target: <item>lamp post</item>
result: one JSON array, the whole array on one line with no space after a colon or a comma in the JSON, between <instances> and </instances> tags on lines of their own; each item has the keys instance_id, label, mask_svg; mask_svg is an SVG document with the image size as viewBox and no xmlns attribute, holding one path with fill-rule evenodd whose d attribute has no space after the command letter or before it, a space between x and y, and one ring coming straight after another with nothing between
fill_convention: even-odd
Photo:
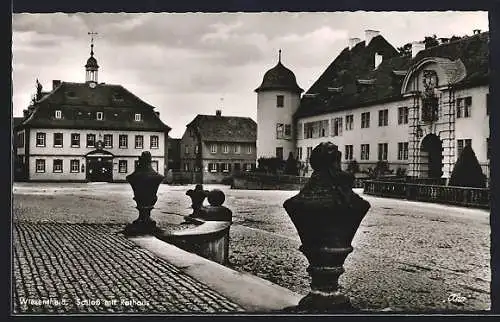
<instances>
[{"instance_id":1,"label":"lamp post","mask_svg":"<svg viewBox=\"0 0 500 322\"><path fill-rule=\"evenodd\" d=\"M156 222L150 218L152 209L157 201L157 192L160 184L163 180L164 176L157 173L151 166L151 155L149 151L144 151L139 158L138 164L134 172L126 177L127 182L131 185L134 193L134 197L139 213L139 217L132 223L126 226L124 232L127 235L132 235L151 234L156 232L160 229L156 226Z\"/></svg>"},{"instance_id":2,"label":"lamp post","mask_svg":"<svg viewBox=\"0 0 500 322\"><path fill-rule=\"evenodd\" d=\"M341 154L333 143L326 142L318 145L311 153L310 162L313 172L309 180L297 195L285 201L284 206L299 234L302 244L299 249L304 253L310 264L307 270L312 279L310 293L303 298L296 307L288 310L303 312L329 312L348 311L352 310L349 298L339 291L338 279L344 271L343 265L346 258L353 250L351 242L362 220L370 208L370 204L352 191L354 177L350 174L341 170L340 166Z\"/></svg>"}]
</instances>

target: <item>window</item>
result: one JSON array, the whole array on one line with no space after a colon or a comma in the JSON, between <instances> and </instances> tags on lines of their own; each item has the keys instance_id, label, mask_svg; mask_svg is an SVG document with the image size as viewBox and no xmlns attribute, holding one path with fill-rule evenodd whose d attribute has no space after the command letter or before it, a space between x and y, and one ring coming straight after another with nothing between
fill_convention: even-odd
<instances>
[{"instance_id":1,"label":"window","mask_svg":"<svg viewBox=\"0 0 500 322\"><path fill-rule=\"evenodd\" d=\"M227 163L221 163L221 171L224 172L229 172L231 167L231 164Z\"/></svg>"},{"instance_id":2,"label":"window","mask_svg":"<svg viewBox=\"0 0 500 322\"><path fill-rule=\"evenodd\" d=\"M408 122L408 107L399 107L398 110L398 124L407 124Z\"/></svg>"},{"instance_id":3,"label":"window","mask_svg":"<svg viewBox=\"0 0 500 322\"><path fill-rule=\"evenodd\" d=\"M370 124L370 112L363 112L365 113L361 113L361 128L369 128Z\"/></svg>"},{"instance_id":4,"label":"window","mask_svg":"<svg viewBox=\"0 0 500 322\"><path fill-rule=\"evenodd\" d=\"M210 149L211 147L211 153L216 153L217 151L217 145L215 144L211 144Z\"/></svg>"},{"instance_id":5,"label":"window","mask_svg":"<svg viewBox=\"0 0 500 322\"><path fill-rule=\"evenodd\" d=\"M303 130L304 132L303 124L301 123L299 123L297 128L296 130L297 134L296 132L296 137L299 139L303 139L304 137L304 135Z\"/></svg>"},{"instance_id":6,"label":"window","mask_svg":"<svg viewBox=\"0 0 500 322\"><path fill-rule=\"evenodd\" d=\"M360 159L363 160L369 160L370 156L369 144L361 144L361 154Z\"/></svg>"},{"instance_id":7,"label":"window","mask_svg":"<svg viewBox=\"0 0 500 322\"><path fill-rule=\"evenodd\" d=\"M489 94L490 93L486 94L486 115L489 115L490 113L490 99Z\"/></svg>"},{"instance_id":8,"label":"window","mask_svg":"<svg viewBox=\"0 0 500 322\"><path fill-rule=\"evenodd\" d=\"M333 125L332 136L338 136L342 135L343 124L343 118L341 117L339 117L332 120Z\"/></svg>"},{"instance_id":9,"label":"window","mask_svg":"<svg viewBox=\"0 0 500 322\"><path fill-rule=\"evenodd\" d=\"M318 126L319 124L319 136L322 137L326 137L329 135L328 131L329 125L329 121L327 120L322 120L324 121L319 121Z\"/></svg>"},{"instance_id":10,"label":"window","mask_svg":"<svg viewBox=\"0 0 500 322\"><path fill-rule=\"evenodd\" d=\"M248 147L247 145L247 154L251 154L253 152L253 148L250 144Z\"/></svg>"},{"instance_id":11,"label":"window","mask_svg":"<svg viewBox=\"0 0 500 322\"><path fill-rule=\"evenodd\" d=\"M277 95L276 98L276 105L278 108L283 107L284 107L284 95Z\"/></svg>"},{"instance_id":12,"label":"window","mask_svg":"<svg viewBox=\"0 0 500 322\"><path fill-rule=\"evenodd\" d=\"M119 173L126 173L128 172L127 167L128 167L128 163L127 160L119 160Z\"/></svg>"},{"instance_id":13,"label":"window","mask_svg":"<svg viewBox=\"0 0 500 322\"><path fill-rule=\"evenodd\" d=\"M472 116L471 115L471 114L472 97L468 96L470 97L458 98L457 101L457 106L456 108L457 118L468 117Z\"/></svg>"},{"instance_id":14,"label":"window","mask_svg":"<svg viewBox=\"0 0 500 322\"><path fill-rule=\"evenodd\" d=\"M53 172L60 173L64 172L63 171L63 160L61 159L54 159L53 162Z\"/></svg>"},{"instance_id":15,"label":"window","mask_svg":"<svg viewBox=\"0 0 500 322\"><path fill-rule=\"evenodd\" d=\"M228 153L229 151L229 145L228 144L224 144L223 147L223 153Z\"/></svg>"},{"instance_id":16,"label":"window","mask_svg":"<svg viewBox=\"0 0 500 322\"><path fill-rule=\"evenodd\" d=\"M144 142L143 135L136 135L135 138L135 148L138 149L143 149L143 144Z\"/></svg>"},{"instance_id":17,"label":"window","mask_svg":"<svg viewBox=\"0 0 500 322\"><path fill-rule=\"evenodd\" d=\"M314 122L309 122L304 124L305 136L306 139L311 138L313 138L314 128Z\"/></svg>"},{"instance_id":18,"label":"window","mask_svg":"<svg viewBox=\"0 0 500 322\"><path fill-rule=\"evenodd\" d=\"M289 124L285 124L284 131L285 138L286 137L291 137L291 125Z\"/></svg>"},{"instance_id":19,"label":"window","mask_svg":"<svg viewBox=\"0 0 500 322\"><path fill-rule=\"evenodd\" d=\"M122 135L119 135L119 148L125 148L125 150L128 146L128 135L124 134L120 134Z\"/></svg>"},{"instance_id":20,"label":"window","mask_svg":"<svg viewBox=\"0 0 500 322\"><path fill-rule=\"evenodd\" d=\"M142 120L142 115L139 113L135 113L134 119L137 123L138 122Z\"/></svg>"},{"instance_id":21,"label":"window","mask_svg":"<svg viewBox=\"0 0 500 322\"><path fill-rule=\"evenodd\" d=\"M239 154L240 152L240 148L239 144L235 144L237 145L234 145L234 153Z\"/></svg>"},{"instance_id":22,"label":"window","mask_svg":"<svg viewBox=\"0 0 500 322\"><path fill-rule=\"evenodd\" d=\"M217 172L217 164L213 163L209 163L208 166L208 171L211 172Z\"/></svg>"},{"instance_id":23,"label":"window","mask_svg":"<svg viewBox=\"0 0 500 322\"><path fill-rule=\"evenodd\" d=\"M18 132L17 139L17 147L22 147L20 148L24 147L25 141L24 143L25 139L24 132L20 132L19 134Z\"/></svg>"},{"instance_id":24,"label":"window","mask_svg":"<svg viewBox=\"0 0 500 322\"><path fill-rule=\"evenodd\" d=\"M184 163L184 171L190 171L189 163Z\"/></svg>"},{"instance_id":25,"label":"window","mask_svg":"<svg viewBox=\"0 0 500 322\"><path fill-rule=\"evenodd\" d=\"M385 161L387 160L388 148L388 143L379 143L378 146L378 160L381 161Z\"/></svg>"},{"instance_id":26,"label":"window","mask_svg":"<svg viewBox=\"0 0 500 322\"><path fill-rule=\"evenodd\" d=\"M298 147L297 150L296 154L297 156L297 160L302 160L302 147Z\"/></svg>"},{"instance_id":27,"label":"window","mask_svg":"<svg viewBox=\"0 0 500 322\"><path fill-rule=\"evenodd\" d=\"M307 147L306 154L306 160L308 163L312 152L312 147Z\"/></svg>"},{"instance_id":28,"label":"window","mask_svg":"<svg viewBox=\"0 0 500 322\"><path fill-rule=\"evenodd\" d=\"M150 148L153 149L158 149L159 147L159 137L157 135L154 135L150 136Z\"/></svg>"},{"instance_id":29,"label":"window","mask_svg":"<svg viewBox=\"0 0 500 322\"><path fill-rule=\"evenodd\" d=\"M151 160L151 165L154 171L158 172L158 162L157 160L153 160L152 162Z\"/></svg>"},{"instance_id":30,"label":"window","mask_svg":"<svg viewBox=\"0 0 500 322\"><path fill-rule=\"evenodd\" d=\"M87 147L93 147L91 148L95 147L95 144L96 138L95 134L87 134Z\"/></svg>"},{"instance_id":31,"label":"window","mask_svg":"<svg viewBox=\"0 0 500 322\"><path fill-rule=\"evenodd\" d=\"M408 142L398 142L398 160L408 160Z\"/></svg>"},{"instance_id":32,"label":"window","mask_svg":"<svg viewBox=\"0 0 500 322\"><path fill-rule=\"evenodd\" d=\"M46 145L46 133L38 132L37 131L36 138L36 146L39 147L45 147Z\"/></svg>"},{"instance_id":33,"label":"window","mask_svg":"<svg viewBox=\"0 0 500 322\"><path fill-rule=\"evenodd\" d=\"M103 120L103 112L97 112L96 115L97 120Z\"/></svg>"},{"instance_id":34,"label":"window","mask_svg":"<svg viewBox=\"0 0 500 322\"><path fill-rule=\"evenodd\" d=\"M284 124L280 123L277 123L276 126L276 137L277 139L281 139L283 138L284 128Z\"/></svg>"},{"instance_id":35,"label":"window","mask_svg":"<svg viewBox=\"0 0 500 322\"><path fill-rule=\"evenodd\" d=\"M278 160L283 160L283 147L276 147L276 158L280 159Z\"/></svg>"},{"instance_id":36,"label":"window","mask_svg":"<svg viewBox=\"0 0 500 322\"><path fill-rule=\"evenodd\" d=\"M382 109L384 110L379 110L379 120L378 125L381 126L387 126L388 124L388 109Z\"/></svg>"},{"instance_id":37,"label":"window","mask_svg":"<svg viewBox=\"0 0 500 322\"><path fill-rule=\"evenodd\" d=\"M80 147L80 134L78 133L72 133L71 136L71 147Z\"/></svg>"},{"instance_id":38,"label":"window","mask_svg":"<svg viewBox=\"0 0 500 322\"><path fill-rule=\"evenodd\" d=\"M353 145L345 145L345 160L353 160Z\"/></svg>"},{"instance_id":39,"label":"window","mask_svg":"<svg viewBox=\"0 0 500 322\"><path fill-rule=\"evenodd\" d=\"M36 159L36 172L39 173L44 173L45 171L45 160L43 159Z\"/></svg>"},{"instance_id":40,"label":"window","mask_svg":"<svg viewBox=\"0 0 500 322\"><path fill-rule=\"evenodd\" d=\"M487 147L487 151L486 156L487 154L487 159L490 159L491 155L491 143L489 138L487 138L486 141Z\"/></svg>"},{"instance_id":41,"label":"window","mask_svg":"<svg viewBox=\"0 0 500 322\"><path fill-rule=\"evenodd\" d=\"M54 133L54 147L63 147L63 133Z\"/></svg>"},{"instance_id":42,"label":"window","mask_svg":"<svg viewBox=\"0 0 500 322\"><path fill-rule=\"evenodd\" d=\"M346 115L346 130L353 130L353 120L354 118L352 114L348 115Z\"/></svg>"},{"instance_id":43,"label":"window","mask_svg":"<svg viewBox=\"0 0 500 322\"><path fill-rule=\"evenodd\" d=\"M80 160L75 159L71 159L73 160L70 160L70 172L73 173L78 173L80 168Z\"/></svg>"},{"instance_id":44,"label":"window","mask_svg":"<svg viewBox=\"0 0 500 322\"><path fill-rule=\"evenodd\" d=\"M194 146L194 154L196 154L197 155L199 151L199 148L197 144Z\"/></svg>"},{"instance_id":45,"label":"window","mask_svg":"<svg viewBox=\"0 0 500 322\"><path fill-rule=\"evenodd\" d=\"M55 113L55 117L56 119L60 119L62 118L62 114L61 110L56 110Z\"/></svg>"},{"instance_id":46,"label":"window","mask_svg":"<svg viewBox=\"0 0 500 322\"><path fill-rule=\"evenodd\" d=\"M111 134L105 134L103 138L104 138L104 147L107 148L112 148L113 146L113 135Z\"/></svg>"},{"instance_id":47,"label":"window","mask_svg":"<svg viewBox=\"0 0 500 322\"><path fill-rule=\"evenodd\" d=\"M468 145L469 146L471 146L471 139L458 139L457 142L457 158L462 152L464 147Z\"/></svg>"}]
</instances>

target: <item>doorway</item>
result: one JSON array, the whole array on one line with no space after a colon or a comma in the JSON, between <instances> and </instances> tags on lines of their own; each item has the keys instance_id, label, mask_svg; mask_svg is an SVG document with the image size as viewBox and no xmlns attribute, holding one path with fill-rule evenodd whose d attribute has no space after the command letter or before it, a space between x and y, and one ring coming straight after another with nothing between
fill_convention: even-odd
<instances>
[{"instance_id":1,"label":"doorway","mask_svg":"<svg viewBox=\"0 0 500 322\"><path fill-rule=\"evenodd\" d=\"M442 143L440 139L437 135L433 134L428 134L422 141L420 149L420 160L421 172L420 170L421 177L434 178L441 178L442 174L443 174L442 169L443 164L442 163Z\"/></svg>"}]
</instances>

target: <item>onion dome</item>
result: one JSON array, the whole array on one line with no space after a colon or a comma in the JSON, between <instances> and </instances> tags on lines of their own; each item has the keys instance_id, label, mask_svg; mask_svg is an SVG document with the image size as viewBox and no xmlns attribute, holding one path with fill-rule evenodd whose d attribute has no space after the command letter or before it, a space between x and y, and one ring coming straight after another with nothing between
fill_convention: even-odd
<instances>
[{"instance_id":1,"label":"onion dome","mask_svg":"<svg viewBox=\"0 0 500 322\"><path fill-rule=\"evenodd\" d=\"M300 93L304 91L298 85L294 73L289 69L284 66L281 62L281 49L279 52L279 60L276 66L267 71L264 75L263 80L261 84L255 91L256 92L271 90L285 90L293 92Z\"/></svg>"}]
</instances>

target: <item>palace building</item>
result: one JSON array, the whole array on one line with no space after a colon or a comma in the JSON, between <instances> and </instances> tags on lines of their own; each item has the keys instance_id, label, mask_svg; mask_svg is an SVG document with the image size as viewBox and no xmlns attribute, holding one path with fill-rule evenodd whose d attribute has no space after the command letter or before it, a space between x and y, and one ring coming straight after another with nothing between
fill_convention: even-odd
<instances>
[{"instance_id":1,"label":"palace building","mask_svg":"<svg viewBox=\"0 0 500 322\"><path fill-rule=\"evenodd\" d=\"M126 176L134 171L137 160L143 151L151 151L153 168L162 174L166 173L167 153L166 145L170 128L161 121L155 107L149 105L120 85L113 85L98 82L98 64L94 55L92 38L90 55L85 66L85 83L65 82L54 79L51 91L43 93L42 86L38 84L37 94L28 108L24 110L22 119L18 119L14 131L16 136L15 159L14 166L16 179L34 181L104 181L111 182L124 181Z\"/></svg>"},{"instance_id":2,"label":"palace building","mask_svg":"<svg viewBox=\"0 0 500 322\"><path fill-rule=\"evenodd\" d=\"M361 170L373 168L378 161L386 161L393 172L402 171L411 177L430 178L449 178L455 163L464 146L470 145L478 158L485 175L489 178L489 74L488 53L489 33L476 30L469 36L436 39L434 46L427 46L422 42L414 42L407 52L399 53L378 31L366 30L364 42L357 38L351 38L348 46L341 52L307 91L300 97L301 90L293 73L281 64L281 57L275 67L265 73L261 86L255 90L258 98L257 107L258 120L257 157L287 157L289 150L305 165L303 174L310 175L311 171L308 160L313 148L321 142L330 141L337 145L342 153L343 168L355 159Z\"/></svg>"}]
</instances>

